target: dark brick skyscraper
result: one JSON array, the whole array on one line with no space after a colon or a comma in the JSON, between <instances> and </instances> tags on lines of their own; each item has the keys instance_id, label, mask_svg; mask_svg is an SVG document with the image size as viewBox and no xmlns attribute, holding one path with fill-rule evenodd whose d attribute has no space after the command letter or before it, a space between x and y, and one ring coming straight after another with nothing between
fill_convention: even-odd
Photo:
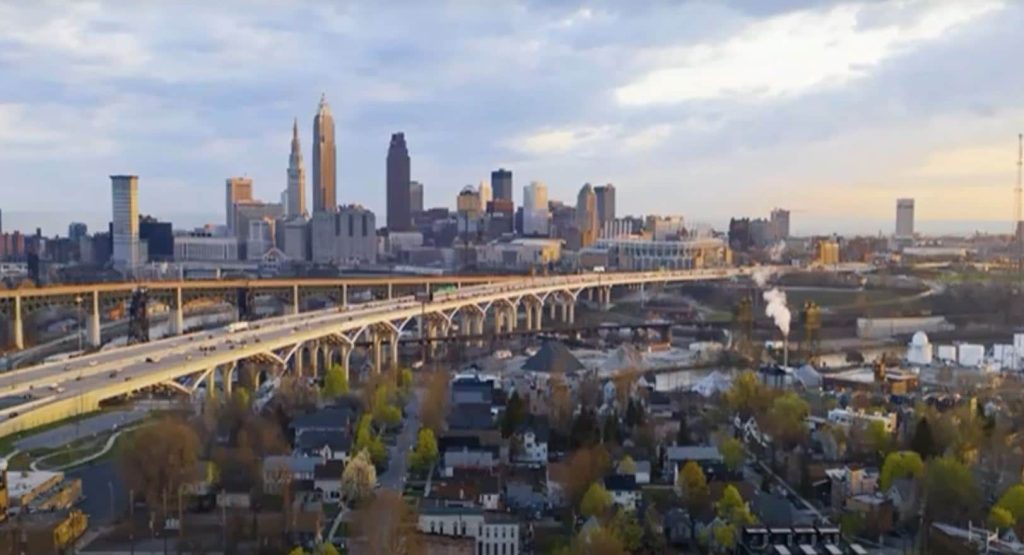
<instances>
[{"instance_id":1,"label":"dark brick skyscraper","mask_svg":"<svg viewBox=\"0 0 1024 555\"><path fill-rule=\"evenodd\" d=\"M412 228L410 182L411 184L411 168L410 159L403 132L392 134L388 151L386 163L386 195L387 229L391 231L407 231Z\"/></svg>"},{"instance_id":2,"label":"dark brick skyscraper","mask_svg":"<svg viewBox=\"0 0 1024 555\"><path fill-rule=\"evenodd\" d=\"M491 172L491 181L493 196L494 199L503 199L513 202L513 192L512 171L501 168Z\"/></svg>"}]
</instances>

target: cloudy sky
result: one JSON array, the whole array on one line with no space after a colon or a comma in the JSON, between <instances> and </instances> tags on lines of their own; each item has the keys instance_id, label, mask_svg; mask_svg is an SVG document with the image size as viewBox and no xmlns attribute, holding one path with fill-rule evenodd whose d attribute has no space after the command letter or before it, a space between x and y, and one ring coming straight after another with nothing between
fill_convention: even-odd
<instances>
[{"instance_id":1,"label":"cloudy sky","mask_svg":"<svg viewBox=\"0 0 1024 555\"><path fill-rule=\"evenodd\" d=\"M731 215L765 215L774 205L792 208L794 232L891 232L897 196L915 197L920 230L1005 232L1010 228L1018 133L1024 126L1022 66L1024 3L998 0L854 2L732 0L723 2L615 1L582 3L559 1L278 1L132 2L0 2L0 199L5 229L43 226L45 234L63 232L71 218L96 226L110 218L109 173L139 174L141 210L184 226L223 220L224 177L249 174L260 197L275 201L284 186L292 118L298 117L309 176L312 120L321 91L326 93L337 121L339 201L360 203L384 212L384 159L391 131L405 131L412 155L413 177L425 184L427 205L452 205L460 186L486 179L498 165L514 170L517 203L523 186L536 179L548 183L553 198L572 199L583 182L616 184L620 213L680 213L690 220L723 226Z\"/></svg>"}]
</instances>

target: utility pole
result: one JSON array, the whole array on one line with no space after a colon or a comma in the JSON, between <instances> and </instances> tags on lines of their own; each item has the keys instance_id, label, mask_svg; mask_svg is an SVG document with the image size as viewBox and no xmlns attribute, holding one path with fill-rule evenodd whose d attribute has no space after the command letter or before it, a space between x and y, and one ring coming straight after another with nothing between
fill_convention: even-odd
<instances>
[{"instance_id":1,"label":"utility pole","mask_svg":"<svg viewBox=\"0 0 1024 555\"><path fill-rule=\"evenodd\" d=\"M1013 235L1017 245L1017 259L1018 281L1024 284L1024 235L1022 227L1022 202L1024 202L1024 189L1022 189L1022 167L1024 167L1024 134L1018 134L1018 147L1017 178L1015 190L1015 217Z\"/></svg>"}]
</instances>

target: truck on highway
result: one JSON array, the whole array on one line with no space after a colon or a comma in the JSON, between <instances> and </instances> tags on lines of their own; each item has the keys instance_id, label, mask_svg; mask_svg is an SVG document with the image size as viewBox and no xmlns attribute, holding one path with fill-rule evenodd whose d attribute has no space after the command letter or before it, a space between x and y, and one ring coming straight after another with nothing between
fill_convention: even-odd
<instances>
[{"instance_id":1,"label":"truck on highway","mask_svg":"<svg viewBox=\"0 0 1024 555\"><path fill-rule=\"evenodd\" d=\"M230 333L235 333L240 331L244 331L249 329L249 322L235 322L228 325L225 329Z\"/></svg>"}]
</instances>

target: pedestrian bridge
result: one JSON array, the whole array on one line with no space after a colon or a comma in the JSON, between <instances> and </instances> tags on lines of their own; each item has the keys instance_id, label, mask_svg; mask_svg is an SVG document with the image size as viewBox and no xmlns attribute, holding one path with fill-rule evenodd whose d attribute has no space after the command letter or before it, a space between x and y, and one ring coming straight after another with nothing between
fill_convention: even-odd
<instances>
[{"instance_id":1,"label":"pedestrian bridge","mask_svg":"<svg viewBox=\"0 0 1024 555\"><path fill-rule=\"evenodd\" d=\"M367 343L373 369L379 371L387 364L397 364L400 334L414 327L425 342L458 335L481 336L487 324L498 334L518 329L537 330L556 319L573 324L576 304L583 294L604 306L612 301L613 291L662 284L734 279L751 274L751 268L732 268L645 272L611 273L543 277L537 276L475 281L450 277L446 280L457 288L429 293L426 288L417 294L355 304L344 302L327 309L294 313L250 322L239 322L216 330L191 333L82 356L74 359L15 370L0 375L0 437L98 409L100 402L153 386L164 385L192 394L204 383L208 394L215 395L218 382L222 393L230 394L232 384L241 371L250 384L258 385L260 376L278 376L289 371L297 375L319 371L325 364L341 364L347 373L355 342Z\"/></svg>"}]
</instances>

